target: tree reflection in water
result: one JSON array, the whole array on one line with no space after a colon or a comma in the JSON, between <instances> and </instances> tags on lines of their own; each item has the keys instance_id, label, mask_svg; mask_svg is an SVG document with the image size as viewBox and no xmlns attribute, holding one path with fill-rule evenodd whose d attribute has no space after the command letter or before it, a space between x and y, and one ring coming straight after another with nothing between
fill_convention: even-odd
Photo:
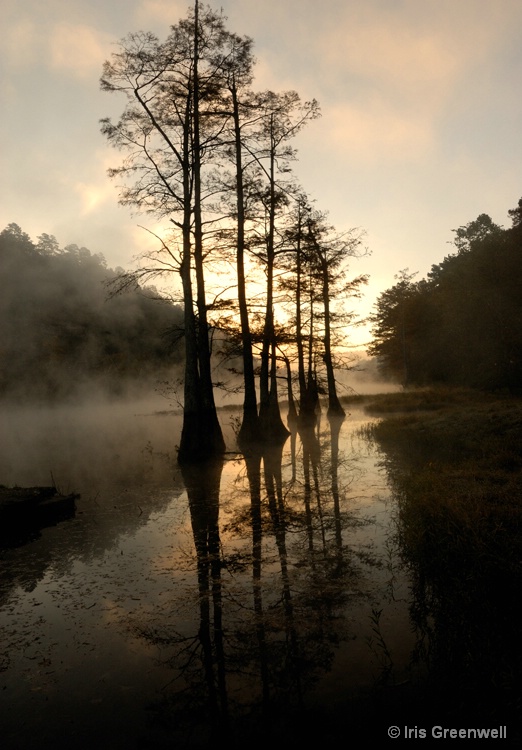
<instances>
[{"instance_id":1,"label":"tree reflection in water","mask_svg":"<svg viewBox=\"0 0 522 750\"><path fill-rule=\"evenodd\" d=\"M361 523L346 506L347 499L339 479L339 435L343 419L329 420L329 429L322 434L315 427L301 428L288 456L283 445L253 450L224 471L223 462L183 467L196 559L199 615L199 625L192 636L177 634L175 621L165 622L159 638L158 629L142 628L142 634L169 650L169 660L177 674L158 707L162 720L168 719L177 743L191 744L228 736L251 736L253 731L269 736L291 717L304 717L308 694L318 694L321 677L330 669L339 645L351 639L349 604L362 598L360 564L350 544L350 532Z\"/></svg>"},{"instance_id":2,"label":"tree reflection in water","mask_svg":"<svg viewBox=\"0 0 522 750\"><path fill-rule=\"evenodd\" d=\"M221 572L222 565L219 526L219 499L223 462L214 460L203 464L187 465L182 466L182 475L187 489L194 542L196 552L200 624L198 636L202 651L202 661L208 698L208 707L212 726L219 736L226 727L228 720L228 705L223 637L223 610Z\"/></svg>"}]
</instances>

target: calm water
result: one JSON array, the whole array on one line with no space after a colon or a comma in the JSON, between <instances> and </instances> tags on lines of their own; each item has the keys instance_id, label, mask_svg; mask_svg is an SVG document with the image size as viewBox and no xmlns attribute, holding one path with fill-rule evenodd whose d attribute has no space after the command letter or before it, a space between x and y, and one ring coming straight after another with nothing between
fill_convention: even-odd
<instances>
[{"instance_id":1,"label":"calm water","mask_svg":"<svg viewBox=\"0 0 522 750\"><path fill-rule=\"evenodd\" d=\"M293 712L349 712L364 691L385 680L395 685L406 679L413 642L407 611L408 582L398 560L394 534L394 506L378 454L359 431L371 418L355 409L337 431L324 417L317 431L286 442L283 450L245 460L234 453L233 412L221 412L230 450L224 462L181 472L176 463L175 447L180 425L177 417L158 414L148 403L35 411L7 410L3 414L0 482L9 486L58 485L62 492L79 491L75 517L45 530L24 545L0 551L0 668L2 747L146 748L203 745L218 731L246 732Z\"/></svg>"}]
</instances>

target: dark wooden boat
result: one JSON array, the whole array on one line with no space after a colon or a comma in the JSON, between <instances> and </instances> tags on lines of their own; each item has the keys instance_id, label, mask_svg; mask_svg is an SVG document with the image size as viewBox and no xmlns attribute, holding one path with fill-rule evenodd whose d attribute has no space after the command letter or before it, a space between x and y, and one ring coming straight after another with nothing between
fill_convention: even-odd
<instances>
[{"instance_id":1,"label":"dark wooden boat","mask_svg":"<svg viewBox=\"0 0 522 750\"><path fill-rule=\"evenodd\" d=\"M7 488L0 485L0 544L22 544L39 535L39 531L43 528L54 525L75 515L77 494L62 495L55 487L31 487L27 488L17 487Z\"/></svg>"}]
</instances>

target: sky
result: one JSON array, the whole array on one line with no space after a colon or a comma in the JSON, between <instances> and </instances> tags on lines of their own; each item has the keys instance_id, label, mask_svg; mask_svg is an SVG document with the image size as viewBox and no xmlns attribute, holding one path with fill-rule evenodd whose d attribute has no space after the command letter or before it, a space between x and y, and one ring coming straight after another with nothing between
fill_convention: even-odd
<instances>
[{"instance_id":1,"label":"sky","mask_svg":"<svg viewBox=\"0 0 522 750\"><path fill-rule=\"evenodd\" d=\"M253 38L256 61L254 86L259 90L296 90L303 100L318 99L322 114L294 140L299 153L294 171L302 186L339 231L363 229L368 256L352 261L353 275L370 274L363 301L355 309L362 317L370 313L380 293L395 283L394 275L406 268L424 278L430 267L452 252L452 230L487 212L498 225L511 226L507 213L522 195L522 0L233 0L208 3L226 14L230 31ZM35 240L42 233L55 235L61 247L73 243L105 256L110 267L133 268L134 258L150 246L151 235L139 226L151 226L151 220L118 205L118 188L107 176L107 168L118 165L121 155L109 146L98 127L101 117L117 118L124 106L123 98L99 90L102 65L127 33L144 29L164 40L171 25L187 15L189 2L174 0L0 0L3 39L0 52L0 230L14 221ZM353 342L361 347L370 336L367 327L353 332Z\"/></svg>"}]
</instances>

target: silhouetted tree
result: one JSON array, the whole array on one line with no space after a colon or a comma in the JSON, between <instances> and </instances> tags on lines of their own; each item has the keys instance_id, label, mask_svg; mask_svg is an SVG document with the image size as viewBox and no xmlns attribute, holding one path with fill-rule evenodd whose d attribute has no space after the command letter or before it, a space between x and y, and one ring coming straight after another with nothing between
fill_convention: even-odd
<instances>
[{"instance_id":1,"label":"silhouetted tree","mask_svg":"<svg viewBox=\"0 0 522 750\"><path fill-rule=\"evenodd\" d=\"M342 302L360 296L360 287L367 282L367 276L349 279L347 261L360 254L362 235L358 230L352 230L343 234L338 233L326 223L326 215L311 208L300 195L286 235L286 258L289 274L279 283L294 300L294 325L300 392L300 420L309 421L313 418L317 404L317 359L321 361L325 371L329 405L329 414L344 414L337 392L335 373L335 347L346 343L345 331L355 316L343 309ZM307 370L305 373L305 345L307 349ZM343 336L335 335L338 329L343 329ZM306 323L303 319L305 313L307 318Z\"/></svg>"},{"instance_id":2,"label":"silhouetted tree","mask_svg":"<svg viewBox=\"0 0 522 750\"><path fill-rule=\"evenodd\" d=\"M522 340L520 332L522 321L522 273L520 265L521 239L517 221L520 209L514 209L508 213L513 219L513 228L506 230L497 225L485 214L455 231L456 253L446 256L441 263L433 265L426 280L412 282L412 276L403 272L398 283L379 297L373 317L374 340L369 348L371 354L380 358L383 368L406 384L423 384L437 382L492 389L501 388L519 390L522 376Z\"/></svg>"},{"instance_id":3,"label":"silhouetted tree","mask_svg":"<svg viewBox=\"0 0 522 750\"><path fill-rule=\"evenodd\" d=\"M113 145L126 151L126 160L109 174L126 180L120 194L121 203L172 221L174 237L158 240L167 260L162 269L180 273L185 315L185 354L184 417L179 456L180 461L204 457L224 451L224 443L214 404L209 329L219 327L232 334L236 357L241 356L244 387L243 417L239 441L284 439L289 435L281 419L277 394L278 341L276 334L276 293L274 282L281 258L285 253L284 225L296 191L291 184L290 163L296 158L291 139L320 112L316 101L302 102L295 91L255 93L252 89L252 41L226 31L223 16L195 2L186 19L179 21L163 44L154 35L141 32L127 36L104 68L102 89L125 94L128 103L118 123L102 120L102 131ZM330 307L331 286L342 262L334 260L333 243L347 247L348 237L337 236L320 245L323 258L314 250L321 288L323 356L327 374L331 410L341 410L335 387L331 322L337 314ZM220 265L236 263L237 300L226 300L221 289L209 304L207 290L208 269L214 260ZM308 383L303 388L303 339L300 331L297 338L301 401L317 401L316 346L308 344ZM266 287L257 297L265 315L254 309L248 295L253 283L247 279L246 258L255 259L258 283L265 275ZM314 342L314 315L317 296L310 285L307 292L312 311L307 333L310 342ZM259 412L255 382L255 353L259 356ZM157 274L159 269L149 266L128 279ZM299 277L298 300L304 290Z\"/></svg>"},{"instance_id":4,"label":"silhouetted tree","mask_svg":"<svg viewBox=\"0 0 522 750\"><path fill-rule=\"evenodd\" d=\"M285 437L289 434L278 415L277 399L272 391L276 381L270 374L270 352L275 350L274 301L274 275L278 250L277 245L276 226L277 220L287 203L284 180L289 170L289 164L296 154L289 144L291 140L309 120L319 116L318 106L316 101L302 103L297 93L291 91L278 95L268 91L264 96L263 113L256 151L252 150L265 175L267 186L263 196L265 211L265 231L262 237L263 250L259 257L263 260L266 279L266 303L261 352L260 383L260 415L261 428L265 435Z\"/></svg>"},{"instance_id":5,"label":"silhouetted tree","mask_svg":"<svg viewBox=\"0 0 522 750\"><path fill-rule=\"evenodd\" d=\"M219 62L228 57L227 34L222 16L207 8L201 11L197 0L187 18L178 22L163 44L152 34L139 33L130 35L120 43L120 50L105 64L101 83L103 90L123 93L127 98L127 105L118 123L114 124L108 119L102 120L102 131L113 145L126 151L128 156L122 166L111 171L111 175L125 177L131 184L121 189L121 202L170 220L180 235L182 248L179 269L183 291L185 318L185 349L184 420L178 457L180 461L206 457L224 451L224 442L216 411L213 393L204 265L208 250L205 246L203 213L205 168L217 150L222 123L217 115L225 82Z\"/></svg>"}]
</instances>

